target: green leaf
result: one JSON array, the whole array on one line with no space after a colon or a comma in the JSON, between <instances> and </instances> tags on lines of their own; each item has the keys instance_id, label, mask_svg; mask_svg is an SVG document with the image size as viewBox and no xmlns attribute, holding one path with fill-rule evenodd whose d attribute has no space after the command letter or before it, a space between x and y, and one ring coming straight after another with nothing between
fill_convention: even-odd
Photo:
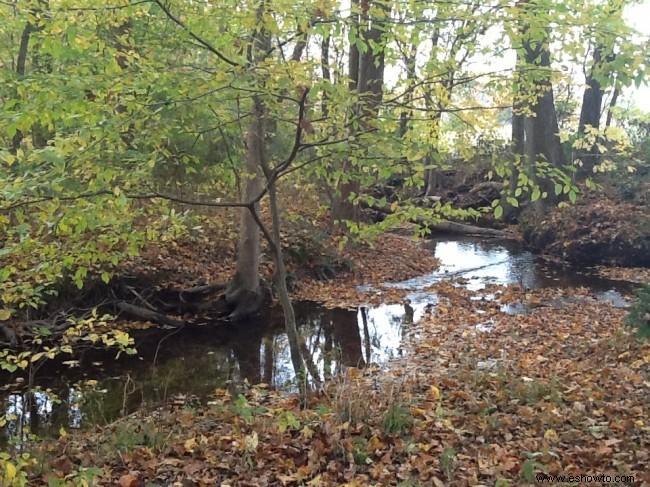
<instances>
[{"instance_id":1,"label":"green leaf","mask_svg":"<svg viewBox=\"0 0 650 487\"><path fill-rule=\"evenodd\" d=\"M531 483L535 481L535 468L536 462L532 459L527 459L524 463L522 467L522 475L526 481Z\"/></svg>"},{"instance_id":2,"label":"green leaf","mask_svg":"<svg viewBox=\"0 0 650 487\"><path fill-rule=\"evenodd\" d=\"M535 202L536 201L540 198L541 194L539 187L535 187L537 188L534 188L532 193L531 196L531 202Z\"/></svg>"},{"instance_id":3,"label":"green leaf","mask_svg":"<svg viewBox=\"0 0 650 487\"><path fill-rule=\"evenodd\" d=\"M501 217L503 214L503 207L500 205L495 208L494 213L495 218L501 218Z\"/></svg>"}]
</instances>

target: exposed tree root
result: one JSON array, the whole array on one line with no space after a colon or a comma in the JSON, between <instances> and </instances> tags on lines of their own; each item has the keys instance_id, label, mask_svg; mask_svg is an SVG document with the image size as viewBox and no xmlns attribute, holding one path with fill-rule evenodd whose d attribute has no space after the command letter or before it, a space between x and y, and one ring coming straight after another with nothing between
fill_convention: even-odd
<instances>
[{"instance_id":1,"label":"exposed tree root","mask_svg":"<svg viewBox=\"0 0 650 487\"><path fill-rule=\"evenodd\" d=\"M174 327L176 328L185 326L186 322L174 319L166 315L153 310L133 305L120 300L115 305L119 310L135 318L152 322L157 324Z\"/></svg>"}]
</instances>

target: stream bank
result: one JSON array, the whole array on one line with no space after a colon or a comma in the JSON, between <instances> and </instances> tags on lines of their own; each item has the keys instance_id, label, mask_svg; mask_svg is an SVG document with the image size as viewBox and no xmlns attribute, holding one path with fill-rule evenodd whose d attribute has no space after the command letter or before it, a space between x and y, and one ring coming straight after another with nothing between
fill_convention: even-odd
<instances>
[{"instance_id":1,"label":"stream bank","mask_svg":"<svg viewBox=\"0 0 650 487\"><path fill-rule=\"evenodd\" d=\"M28 431L44 436L57 435L60 428L85 429L114 421L122 416L169 401L176 397L205 399L217 388L235 388L244 383L265 383L276 389L291 389L293 375L281 311L272 307L269 313L244 323L227 324L206 322L203 326L169 330L154 328L131 331L138 354L114 360L115 352L89 349L74 362L63 363L49 362L33 375L31 386L26 388L27 376L7 383L0 398L4 412L14 418L3 430L4 441L20 440ZM568 306L573 302L560 300L544 303L500 302L492 289L496 286L513 285L525 290L562 289L587 289L581 298L571 298L588 304L600 302L623 308L628 305L623 297L634 290L633 284L601 278L592 270L551 263L534 256L518 242L463 238L423 242L427 252L441 263L438 269L411 279L380 285L358 285L349 291L328 289L333 283L314 281L315 290L308 287L297 292L299 296L327 295L335 298L323 305L305 300L296 304L298 323L322 380L328 381L352 367L381 366L405 353L403 341L417 323L434 312L439 304L438 284L476 292L473 300L491 310L495 305L500 313L527 315L537 306ZM483 320L476 325L491 326L488 320ZM53 401L51 392L61 401Z\"/></svg>"},{"instance_id":2,"label":"stream bank","mask_svg":"<svg viewBox=\"0 0 650 487\"><path fill-rule=\"evenodd\" d=\"M201 401L190 392L172 395L162 407L141 410L104 426L52 438L38 454L45 474L31 473L30 485L47 485L48 476L60 479L90 467L96 468L96 485L175 485L206 487L214 485L327 486L433 485L438 486L522 485L535 482L535 475L605 475L644 485L650 444L650 395L650 343L638 341L622 324L626 303L621 294L626 284L608 281L570 267L544 264L527 252L504 242L440 241L432 251L442 259L442 268L418 279L388 286L372 285L366 292L393 299L396 286L403 288L399 303L337 311L324 320L313 315L303 325L310 346L323 374L331 364L332 379L303 402L289 391L275 390L264 384L251 387L235 375ZM190 349L174 369L188 368L184 382L189 386L193 376L205 377L205 369L189 367L196 356L211 357L209 347ZM118 403L145 395L134 369L117 388ZM188 339L177 334L169 337L159 347L184 348ZM348 316L346 339L328 330L327 322L344 323ZM78 402L68 419L81 417L90 406ZM273 364L290 363L287 353L279 347ZM326 358L327 336L338 351L334 358ZM100 394L111 394L105 380L100 379ZM264 373L260 367L270 362L253 360L255 372ZM343 364L365 359L365 369ZM242 354L231 363L241 370ZM246 349L250 355L258 355L257 346ZM364 322L371 340L365 341ZM215 366L208 359L202 368ZM155 375L166 374L161 365ZM521 284L502 285L515 279Z\"/></svg>"}]
</instances>

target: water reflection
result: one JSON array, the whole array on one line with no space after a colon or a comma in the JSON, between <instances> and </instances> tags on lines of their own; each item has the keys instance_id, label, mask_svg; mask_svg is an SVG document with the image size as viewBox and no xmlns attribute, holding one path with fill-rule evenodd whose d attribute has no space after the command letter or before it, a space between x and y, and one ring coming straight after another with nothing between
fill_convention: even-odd
<instances>
[{"instance_id":1,"label":"water reflection","mask_svg":"<svg viewBox=\"0 0 650 487\"><path fill-rule=\"evenodd\" d=\"M138 353L136 357L123 356L116 361L113 353L102 350L87 350L80 358L80 366L71 369L57 362L46 363L37 373L32 388L24 388L21 383L5 386L7 392L0 395L0 408L9 419L0 439L0 443L25 438L29 431L44 435L56 435L61 427L78 428L107 423L136 410L179 396L209 397L214 390L242 383L266 383L277 388L290 387L294 378L287 336L284 332L280 312L273 309L267 319L233 326L215 325L168 332L156 329L133 331ZM404 324L415 320L414 309L408 305L385 305L370 309L362 308L356 310L326 309L312 303L297 303L296 308L307 353L312 359L320 380L327 380L348 367L364 367L368 364L380 364L399 353Z\"/></svg>"},{"instance_id":2,"label":"water reflection","mask_svg":"<svg viewBox=\"0 0 650 487\"><path fill-rule=\"evenodd\" d=\"M152 329L133 332L138 352L136 357L124 356L115 361L114 353L103 350L88 350L79 357L79 367L70 368L60 363L51 362L40 368L30 389L17 382L0 388L0 409L10 420L0 432L0 446L12 440L25 440L28 430L43 435L57 435L60 427L79 428L111 422L123 415L177 396L209 397L214 390L242 383L265 383L278 388L291 387L294 377L288 342L280 310L272 309L262 319L232 326L220 324L171 331ZM296 315L305 343L304 353L311 358L320 380L327 380L347 368L379 364L401 354L400 344L411 323L415 323L438 302L437 296L424 290L434 283L452 277L463 278L470 289L481 289L488 283L515 283L531 288L588 286L596 292L598 300L620 300L619 292L629 286L593 276L585 270L544 263L515 243L467 239L431 242L431 249L442 265L436 272L392 285L410 290L404 303L352 310L323 308L312 303L296 303ZM490 323L477 324L477 331L491 333ZM525 305L521 310L512 305L503 312L526 312ZM88 379L98 380L89 390ZM39 388L50 388L51 393L42 392Z\"/></svg>"}]
</instances>

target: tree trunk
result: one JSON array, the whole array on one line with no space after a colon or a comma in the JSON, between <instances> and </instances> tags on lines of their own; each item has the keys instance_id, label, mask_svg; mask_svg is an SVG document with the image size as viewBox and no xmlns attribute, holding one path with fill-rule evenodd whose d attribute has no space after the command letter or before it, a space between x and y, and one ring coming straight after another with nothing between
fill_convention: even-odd
<instances>
[{"instance_id":1,"label":"tree trunk","mask_svg":"<svg viewBox=\"0 0 650 487\"><path fill-rule=\"evenodd\" d=\"M425 158L428 166L438 165L440 161L440 154L438 150L439 138L442 115L442 111L439 109L434 114L429 125L432 139L430 154ZM440 182L440 172L438 168L430 167L426 171L426 186L425 197L436 196L437 191L441 185Z\"/></svg>"},{"instance_id":2,"label":"tree trunk","mask_svg":"<svg viewBox=\"0 0 650 487\"><path fill-rule=\"evenodd\" d=\"M269 189L269 201L273 224L273 230L272 241L270 241L275 267L274 281L278 295L283 311L285 322L285 328L288 338L292 363L297 379L300 390L304 392L306 389L306 383L305 364L301 352L301 347L302 339L297 328L295 314L287 286L286 279L287 275L282 252L280 232L280 218L276 192L275 183L271 181ZM317 376L313 379L317 380Z\"/></svg>"},{"instance_id":3,"label":"tree trunk","mask_svg":"<svg viewBox=\"0 0 650 487\"><path fill-rule=\"evenodd\" d=\"M608 110L606 121L606 127L610 127L612 123L613 117L613 110L616 106L617 101L620 93L620 89L618 87L613 90L612 98L609 105Z\"/></svg>"},{"instance_id":4,"label":"tree trunk","mask_svg":"<svg viewBox=\"0 0 650 487\"><path fill-rule=\"evenodd\" d=\"M514 82L512 125L512 150L515 155L523 156L524 152L524 141L525 137L524 128L524 116L522 112L522 103L517 99L519 94L521 78L523 75L521 71L522 63L520 52L517 52Z\"/></svg>"},{"instance_id":5,"label":"tree trunk","mask_svg":"<svg viewBox=\"0 0 650 487\"><path fill-rule=\"evenodd\" d=\"M329 34L323 37L321 44L321 64L322 78L330 83L332 82L329 61L329 52L331 37ZM329 114L329 96L326 89L324 89L321 94L322 97L321 102L321 110L323 118L327 118Z\"/></svg>"},{"instance_id":6,"label":"tree trunk","mask_svg":"<svg viewBox=\"0 0 650 487\"><path fill-rule=\"evenodd\" d=\"M525 124L525 145L531 145L536 156L542 155L544 159L553 166L558 167L565 165L566 161L559 137L559 126L555 108L553 91L550 79L551 68L550 53L547 48L530 49L530 46L527 50L527 63L538 65L544 71L544 76L540 76L540 80L535 82L536 91L541 93L532 108L535 115L527 118L532 119L532 124ZM528 148L525 153L530 153Z\"/></svg>"},{"instance_id":7,"label":"tree trunk","mask_svg":"<svg viewBox=\"0 0 650 487\"><path fill-rule=\"evenodd\" d=\"M593 63L589 72L586 77L586 86L584 91L579 123L578 134L585 135L588 126L598 130L600 126L600 120L604 95L604 91L595 75L601 64L602 48L599 46L594 49L593 56ZM595 143L588 149L584 149L579 152L578 157L583 163L581 173L590 174L598 163L599 155L597 144Z\"/></svg>"},{"instance_id":8,"label":"tree trunk","mask_svg":"<svg viewBox=\"0 0 650 487\"><path fill-rule=\"evenodd\" d=\"M554 98L551 80L551 66L550 53L546 44L546 38L538 41L524 41L525 58L527 66L536 67L533 88L537 98L530 107L534 115L526 115L524 121L524 142L525 166L530 178L544 191L553 195L548 179L540 180L537 173L537 166L539 162L544 161L557 168L564 166L566 161L559 137L559 127L554 102ZM543 214L546 204L551 200L540 198L533 204L536 214Z\"/></svg>"},{"instance_id":9,"label":"tree trunk","mask_svg":"<svg viewBox=\"0 0 650 487\"><path fill-rule=\"evenodd\" d=\"M260 285L260 229L256 221L248 208L241 208L236 274L230 283L226 292L226 302L235 308L229 317L232 319L239 319L255 313L260 309L263 300ZM248 128L247 140L246 171L247 177L244 197L244 201L249 202L258 196L263 188L263 182L261 170L265 155L265 135L266 131L263 102L256 96L253 101L252 118ZM259 203L255 203L254 211L259 212Z\"/></svg>"},{"instance_id":10,"label":"tree trunk","mask_svg":"<svg viewBox=\"0 0 650 487\"><path fill-rule=\"evenodd\" d=\"M26 65L29 48L29 43L31 35L36 29L31 22L27 22L21 35L16 65L16 72L20 78L24 77L26 70ZM23 132L21 130L17 130L12 139L10 151L13 155L16 155L21 146L24 136Z\"/></svg>"},{"instance_id":11,"label":"tree trunk","mask_svg":"<svg viewBox=\"0 0 650 487\"><path fill-rule=\"evenodd\" d=\"M358 116L364 129L369 128L377 114L382 100L385 64L385 52L381 37L384 30L384 23L374 17L371 23L368 14L368 2L362 3L361 19L367 28L361 35L366 46L365 52L361 54L355 43L350 44L349 62L350 90L357 90L360 100L355 108L353 116ZM360 191L360 183L354 176L354 168L346 157L341 173L352 176L340 184L332 205L331 217L333 222L338 222L336 229L341 232L346 232L346 221L353 221L358 219L358 206L350 199ZM353 0L353 20L351 28L359 31L359 18L355 13L359 4L358 0ZM389 8L381 4L384 13ZM356 132L351 129L351 136ZM378 45L380 50L374 51Z\"/></svg>"}]
</instances>

